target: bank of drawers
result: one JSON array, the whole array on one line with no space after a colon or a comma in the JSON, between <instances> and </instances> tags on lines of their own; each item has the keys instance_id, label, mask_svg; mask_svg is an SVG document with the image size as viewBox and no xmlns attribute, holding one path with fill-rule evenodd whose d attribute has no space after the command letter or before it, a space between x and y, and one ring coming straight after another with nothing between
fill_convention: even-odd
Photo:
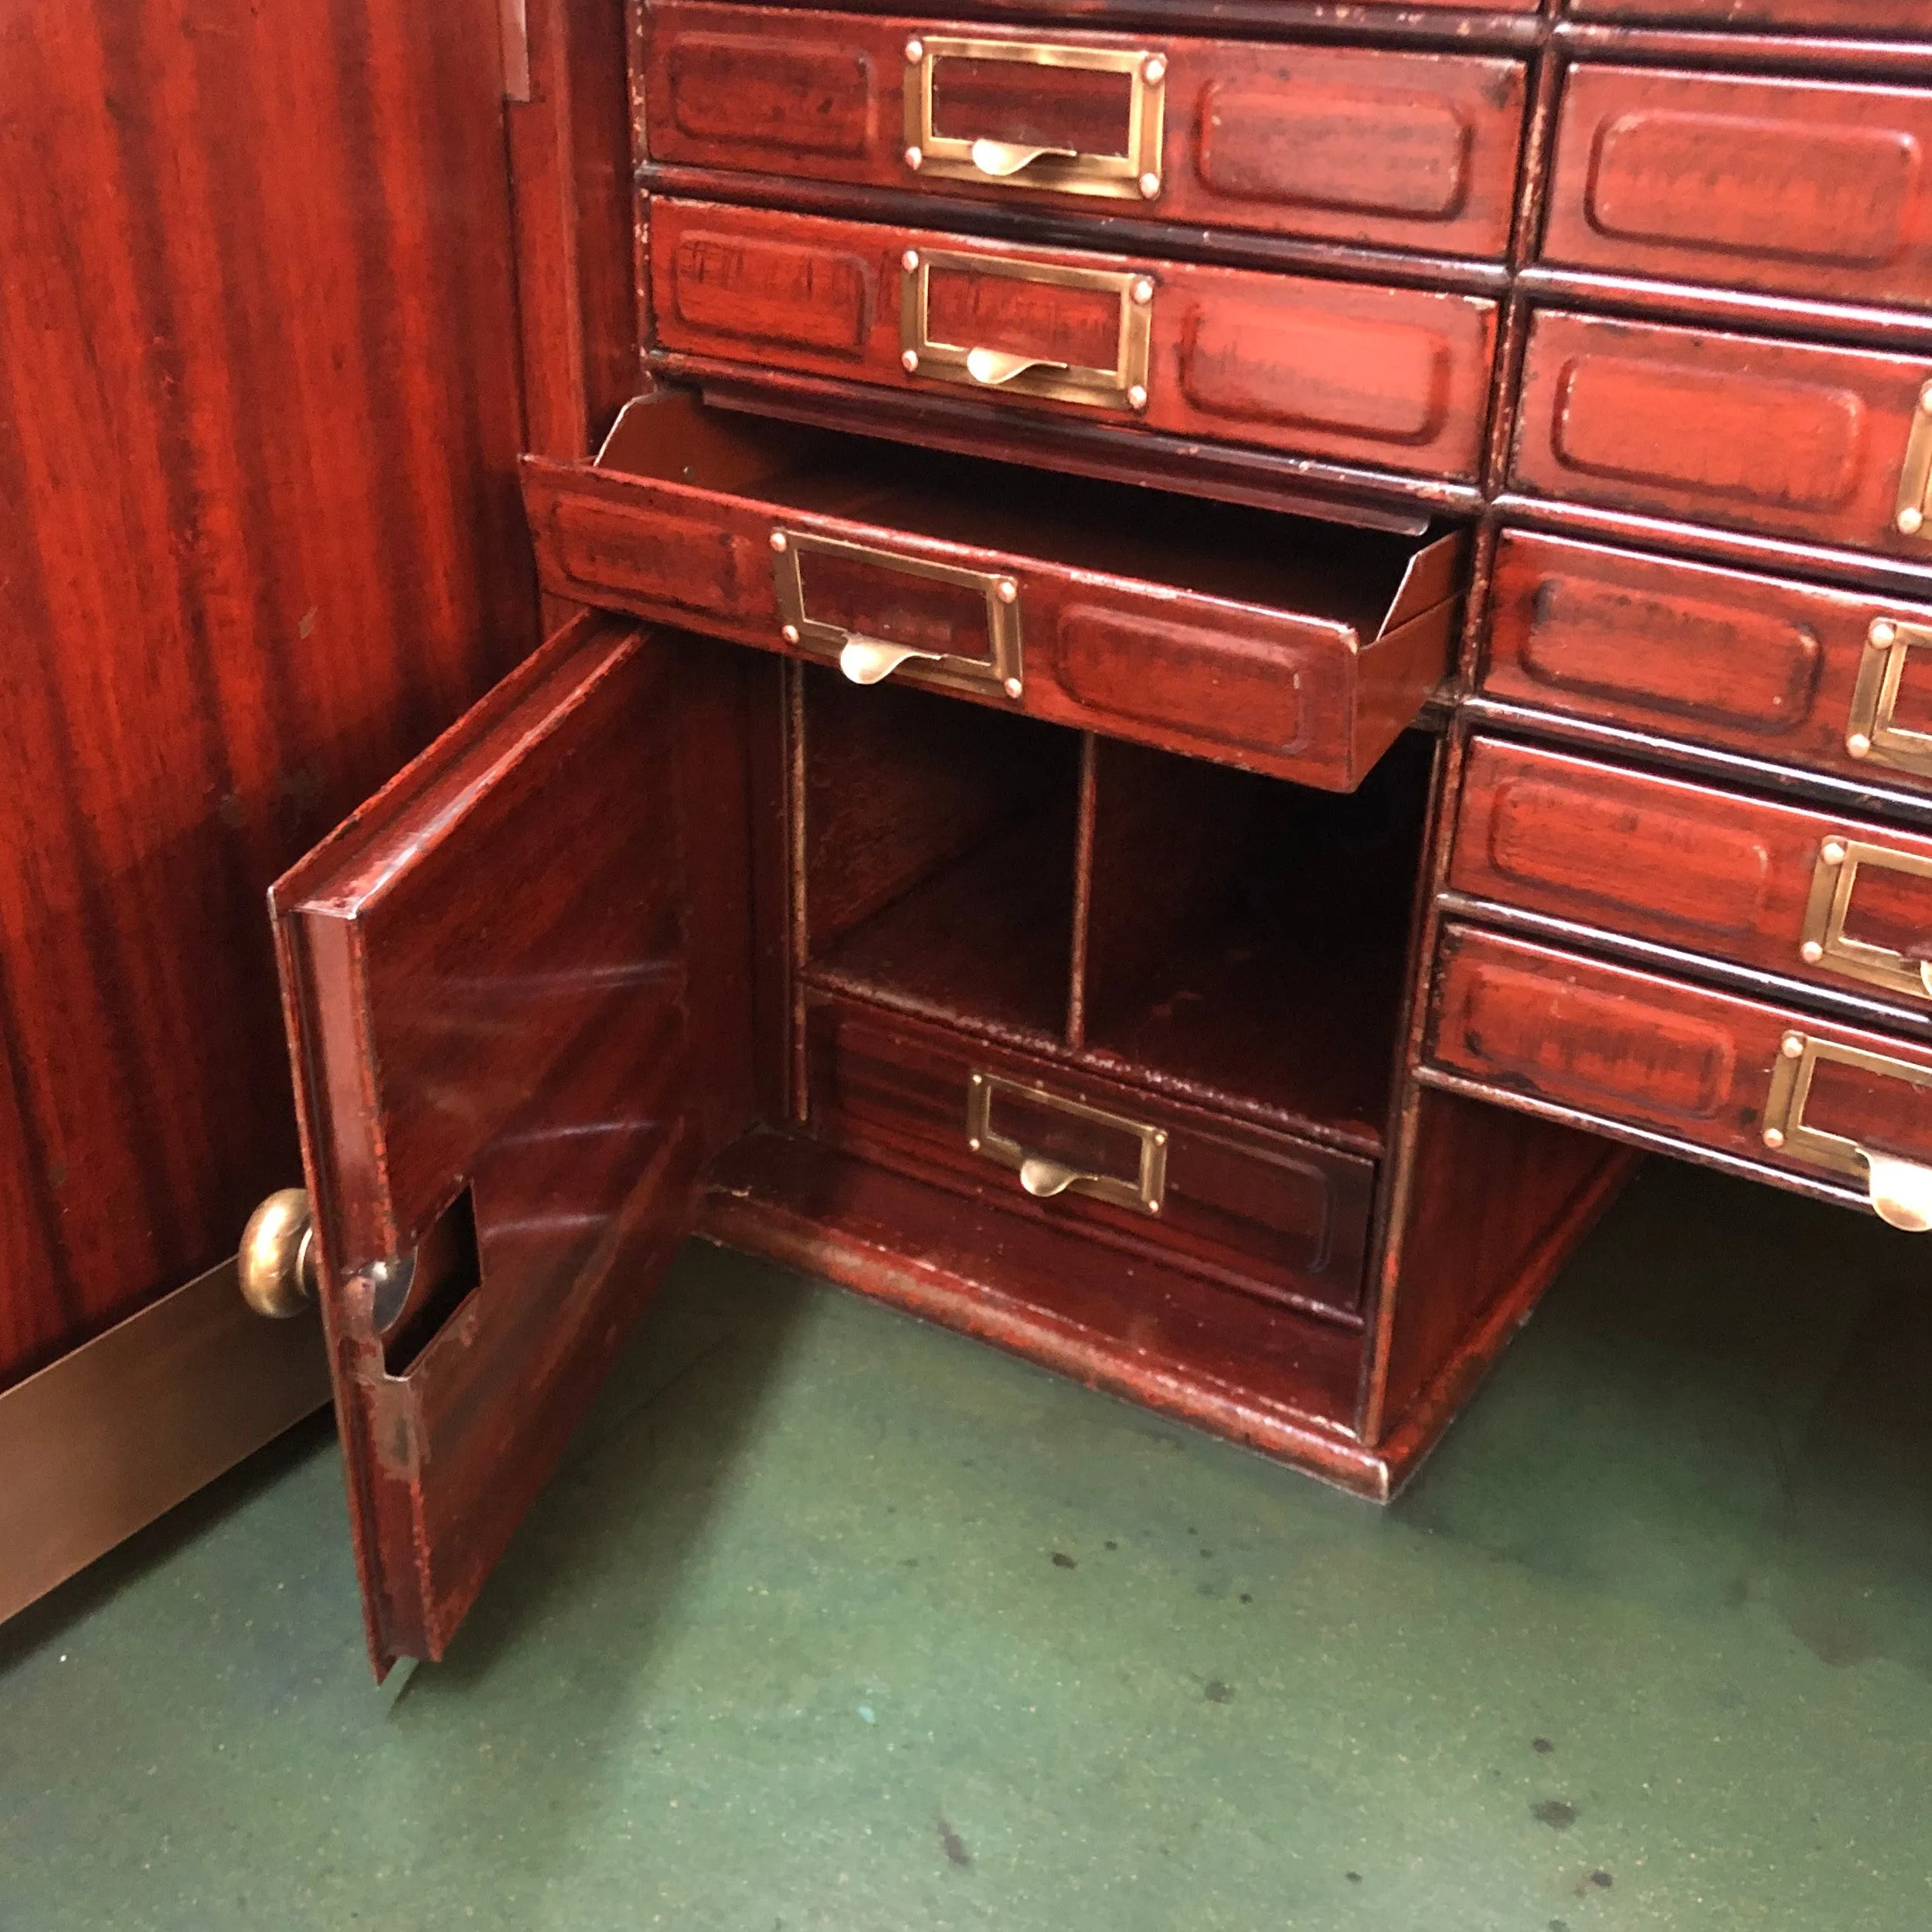
<instances>
[{"instance_id":1,"label":"bank of drawers","mask_svg":"<svg viewBox=\"0 0 1932 1932\"><path fill-rule=\"evenodd\" d=\"M1563 78L1505 491L1508 509L1567 529L1507 528L1498 535L1444 904L1422 1077L1870 1207L1902 1227L1932 1227L1932 820L1921 801L1932 789L1932 340L1923 325L1932 302L1932 89L1869 80L1578 60ZM1923 9L1809 0L1574 0L1570 12L1594 20L1877 33L1925 26Z\"/></svg>"}]
</instances>

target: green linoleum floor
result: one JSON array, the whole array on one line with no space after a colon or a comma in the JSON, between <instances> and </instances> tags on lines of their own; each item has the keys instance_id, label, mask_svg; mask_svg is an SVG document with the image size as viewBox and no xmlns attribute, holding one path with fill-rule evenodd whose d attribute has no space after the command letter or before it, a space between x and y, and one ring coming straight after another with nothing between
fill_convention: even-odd
<instances>
[{"instance_id":1,"label":"green linoleum floor","mask_svg":"<svg viewBox=\"0 0 1932 1932\"><path fill-rule=\"evenodd\" d=\"M1932 1249L1852 1216L1655 1164L1614 1210L1409 1494L1386 1512L889 1312L747 1260L693 1247L447 1662L379 1691L366 1674L333 1442L304 1430L0 1634L0 1928L486 1927L1168 1932L1214 1927L1345 1932L1923 1930L1932 1900Z\"/></svg>"}]
</instances>

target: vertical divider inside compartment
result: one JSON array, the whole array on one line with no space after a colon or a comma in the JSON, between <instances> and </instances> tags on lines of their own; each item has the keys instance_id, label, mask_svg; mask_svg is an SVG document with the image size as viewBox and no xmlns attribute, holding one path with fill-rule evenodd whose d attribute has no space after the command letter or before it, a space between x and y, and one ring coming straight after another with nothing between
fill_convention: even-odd
<instances>
[{"instance_id":1,"label":"vertical divider inside compartment","mask_svg":"<svg viewBox=\"0 0 1932 1932\"><path fill-rule=\"evenodd\" d=\"M1078 1050L1085 1043L1086 984L1089 964L1097 772L1101 742L1092 732L1082 734L1079 787L1077 797L1070 953L1070 969L1064 1037L1070 1047Z\"/></svg>"}]
</instances>

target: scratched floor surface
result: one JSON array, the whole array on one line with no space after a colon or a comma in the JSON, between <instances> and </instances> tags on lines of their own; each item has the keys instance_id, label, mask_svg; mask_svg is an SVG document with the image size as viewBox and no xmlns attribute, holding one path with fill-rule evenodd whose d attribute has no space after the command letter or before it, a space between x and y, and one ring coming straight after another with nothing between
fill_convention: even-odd
<instances>
[{"instance_id":1,"label":"scratched floor surface","mask_svg":"<svg viewBox=\"0 0 1932 1932\"><path fill-rule=\"evenodd\" d=\"M1410 1495L1386 1513L889 1312L742 1260L693 1247L447 1665L379 1692L366 1674L333 1442L311 1428L0 1634L0 1924L9 1930L356 1927L876 1932L986 1926L1006 1932L1590 1932L1663 1926L1696 1932L1923 1932L1932 1913L1932 1252L1872 1223L1673 1168L1652 1166L1611 1216Z\"/></svg>"}]
</instances>

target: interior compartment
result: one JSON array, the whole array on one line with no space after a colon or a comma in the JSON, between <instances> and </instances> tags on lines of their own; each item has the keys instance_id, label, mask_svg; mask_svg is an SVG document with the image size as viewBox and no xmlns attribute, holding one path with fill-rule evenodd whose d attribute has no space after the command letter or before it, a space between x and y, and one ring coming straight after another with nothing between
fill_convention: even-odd
<instances>
[{"instance_id":1,"label":"interior compartment","mask_svg":"<svg viewBox=\"0 0 1932 1932\"><path fill-rule=\"evenodd\" d=\"M1087 1057L1197 1102L1246 1113L1368 1151L1381 1151L1401 1004L1406 944L1426 814L1433 740L1414 732L1403 736L1356 793L1340 797L1107 740L1096 743L1083 978L1077 1030Z\"/></svg>"},{"instance_id":2,"label":"interior compartment","mask_svg":"<svg viewBox=\"0 0 1932 1932\"><path fill-rule=\"evenodd\" d=\"M1078 733L903 686L855 687L828 669L802 667L795 727L802 837L803 950L807 978L1029 1042L1058 1042L1064 1035L1069 995L1081 742Z\"/></svg>"},{"instance_id":3,"label":"interior compartment","mask_svg":"<svg viewBox=\"0 0 1932 1932\"><path fill-rule=\"evenodd\" d=\"M1434 740L1406 733L1355 794L1337 795L1115 740L1096 738L907 688L857 688L816 665L800 669L794 753L802 850L803 972L808 984L876 1001L1090 1066L1188 1101L1372 1155L1381 1152Z\"/></svg>"}]
</instances>

